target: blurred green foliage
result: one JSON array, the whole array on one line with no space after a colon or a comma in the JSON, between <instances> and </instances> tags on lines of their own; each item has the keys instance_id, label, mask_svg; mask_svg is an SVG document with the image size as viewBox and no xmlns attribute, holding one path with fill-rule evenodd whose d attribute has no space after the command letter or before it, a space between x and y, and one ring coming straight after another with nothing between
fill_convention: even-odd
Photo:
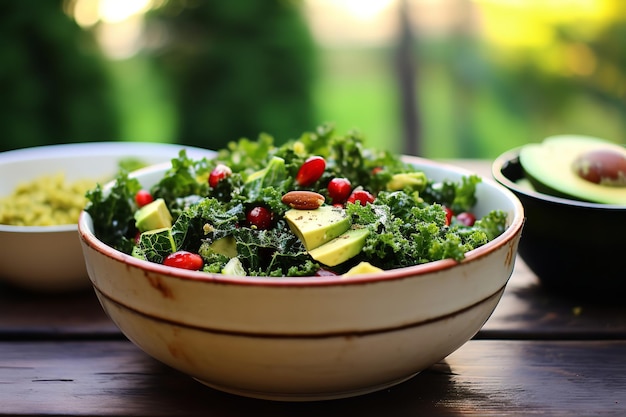
<instances>
[{"instance_id":1,"label":"blurred green foliage","mask_svg":"<svg viewBox=\"0 0 626 417\"><path fill-rule=\"evenodd\" d=\"M575 134L597 136L619 143L626 143L626 42L626 3L621 0L606 0L584 3L589 8L611 7L613 12L600 19L593 19L580 12L576 18L566 18L571 11L566 7L547 2L498 4L504 13L498 17L504 17L520 27L511 26L500 27L490 40L483 32L467 33L454 33L444 38L416 38L416 58L419 63L418 86L423 122L421 136L425 156L439 158L493 158L506 150L558 134ZM541 41L525 42L538 27L542 29ZM533 13L533 7L551 9L552 15ZM498 35L509 39L516 38L520 43L507 42L498 43ZM485 18L483 25L504 24Z\"/></svg>"},{"instance_id":2,"label":"blurred green foliage","mask_svg":"<svg viewBox=\"0 0 626 417\"><path fill-rule=\"evenodd\" d=\"M32 146L57 143L114 140L118 137L118 114L109 90L110 83L103 65L103 59L90 34L84 31L69 17L62 12L61 1L20 0L16 1L1 1L0 7L0 89L2 96L0 103L0 151Z\"/></svg>"},{"instance_id":3,"label":"blurred green foliage","mask_svg":"<svg viewBox=\"0 0 626 417\"><path fill-rule=\"evenodd\" d=\"M148 14L145 34L146 46L139 54L124 60L107 60L101 56L90 30L82 30L61 11L61 1L15 0L0 4L0 32L4 40L0 45L0 81L4 98L0 108L0 150L51 143L102 140L130 140L178 142L215 149L241 137L256 138L262 132L271 133L279 143L325 122L335 123L338 131L360 129L370 146L402 152L402 121L393 43L371 47L327 47L315 44L307 24L303 0L165 0ZM596 2L613 9L591 23L582 11L567 19L567 10L539 2L498 4L501 14L482 25L501 23L490 38L479 30L458 31L435 37L415 32L414 51L421 155L431 158L493 158L505 150L555 134L572 133L599 136L618 142L626 141L626 19L626 1L604 0ZM522 40L522 46L489 43L500 38ZM525 42L535 36L539 26L544 42ZM543 7L552 13L550 18L534 11ZM512 15L508 7L525 13ZM516 25L502 23L507 18Z\"/></svg>"},{"instance_id":4,"label":"blurred green foliage","mask_svg":"<svg viewBox=\"0 0 626 417\"><path fill-rule=\"evenodd\" d=\"M304 130L315 128L314 106L311 87L316 73L316 48L301 10L302 2L285 0L203 1L169 0L163 6L152 11L147 16L148 28L164 33L165 43L152 52L151 56L166 81L170 86L173 97L178 127L175 140L181 143L215 149L241 137L257 138L260 132L272 133L278 143L297 136Z\"/></svg>"}]
</instances>

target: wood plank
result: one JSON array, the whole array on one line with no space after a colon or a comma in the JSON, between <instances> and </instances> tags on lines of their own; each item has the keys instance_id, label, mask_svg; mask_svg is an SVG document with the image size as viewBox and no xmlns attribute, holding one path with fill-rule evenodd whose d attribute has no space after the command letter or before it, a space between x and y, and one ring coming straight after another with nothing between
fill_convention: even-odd
<instances>
[{"instance_id":1,"label":"wood plank","mask_svg":"<svg viewBox=\"0 0 626 417\"><path fill-rule=\"evenodd\" d=\"M94 291L90 289L74 293L56 294L44 294L18 290L13 288L0 286L0 340L46 338L80 338L84 337L115 338L122 338L121 333L104 312L95 295Z\"/></svg>"},{"instance_id":2,"label":"wood plank","mask_svg":"<svg viewBox=\"0 0 626 417\"><path fill-rule=\"evenodd\" d=\"M601 302L597 300L583 300L568 296L563 296L545 291L539 283L536 277L518 256L514 273L498 306L477 337L493 339L514 339L518 338L529 339L626 339L626 304L613 302Z\"/></svg>"},{"instance_id":3,"label":"wood plank","mask_svg":"<svg viewBox=\"0 0 626 417\"><path fill-rule=\"evenodd\" d=\"M243 398L210 389L146 356L129 342L120 341L80 342L0 342L0 415L62 414L67 415L133 415L156 416L197 415L226 416L249 415L251 410L260 415L339 416L353 415L368 416L402 416L413 415L446 416L476 415L485 416L522 415L553 416L626 415L626 360L626 341L495 341L475 340L468 343L443 361L403 384L372 394L348 399L313 403L282 403Z\"/></svg>"}]
</instances>

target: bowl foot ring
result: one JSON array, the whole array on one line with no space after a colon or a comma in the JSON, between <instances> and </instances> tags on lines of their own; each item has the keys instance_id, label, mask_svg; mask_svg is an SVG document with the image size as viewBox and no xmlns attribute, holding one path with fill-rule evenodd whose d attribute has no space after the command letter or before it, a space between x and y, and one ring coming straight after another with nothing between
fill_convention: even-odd
<instances>
[{"instance_id":1,"label":"bowl foot ring","mask_svg":"<svg viewBox=\"0 0 626 417\"><path fill-rule=\"evenodd\" d=\"M240 396L266 400L290 402L298 402L315 401L332 400L353 397L368 394L386 389L402 383L413 378L420 372L408 376L376 385L353 389L354 390L306 393L299 392L286 393L280 392L267 392L242 389L213 383L194 378L197 381L213 389L227 393Z\"/></svg>"}]
</instances>

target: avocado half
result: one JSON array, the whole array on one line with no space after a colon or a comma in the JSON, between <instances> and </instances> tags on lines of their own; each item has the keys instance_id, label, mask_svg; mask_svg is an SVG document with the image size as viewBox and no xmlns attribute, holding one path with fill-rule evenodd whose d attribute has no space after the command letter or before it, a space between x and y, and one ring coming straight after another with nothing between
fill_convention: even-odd
<instances>
[{"instance_id":1,"label":"avocado half","mask_svg":"<svg viewBox=\"0 0 626 417\"><path fill-rule=\"evenodd\" d=\"M577 200L606 204L626 205L626 185L608 185L589 181L583 178L578 174L576 165L580 157L590 152L603 151L609 151L617 155L622 155L626 160L626 149L622 146L597 138L587 136L567 135L547 137L542 143L525 145L520 149L519 159L526 176L537 191L547 194Z\"/></svg>"}]
</instances>

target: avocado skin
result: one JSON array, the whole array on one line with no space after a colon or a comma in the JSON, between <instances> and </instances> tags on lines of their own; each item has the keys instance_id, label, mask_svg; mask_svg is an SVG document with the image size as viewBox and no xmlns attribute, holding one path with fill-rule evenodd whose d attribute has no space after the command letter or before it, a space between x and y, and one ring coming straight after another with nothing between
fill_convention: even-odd
<instances>
[{"instance_id":1,"label":"avocado skin","mask_svg":"<svg viewBox=\"0 0 626 417\"><path fill-rule=\"evenodd\" d=\"M546 138L542 143L526 145L520 148L519 161L524 171L525 176L538 192L557 197L579 201L585 201L604 204L626 205L626 188L594 184L579 177L573 168L574 160L585 152L598 149L607 148L626 154L626 148L595 137L572 135L560 135Z\"/></svg>"}]
</instances>

